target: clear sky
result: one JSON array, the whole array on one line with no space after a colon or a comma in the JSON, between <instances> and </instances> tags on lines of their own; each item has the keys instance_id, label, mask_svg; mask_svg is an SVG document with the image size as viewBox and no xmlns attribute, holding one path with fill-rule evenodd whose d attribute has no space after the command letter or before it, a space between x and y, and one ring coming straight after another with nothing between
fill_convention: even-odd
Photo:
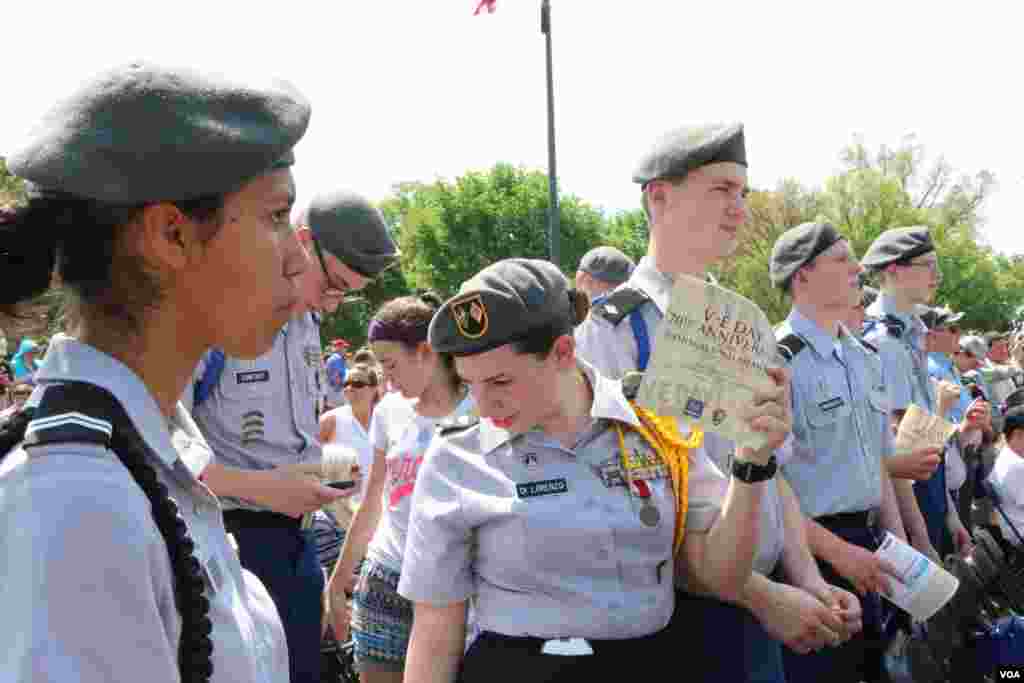
<instances>
[{"instance_id":1,"label":"clear sky","mask_svg":"<svg viewBox=\"0 0 1024 683\"><path fill-rule=\"evenodd\" d=\"M1022 12L1016 3L988 0L954 4L903 0L838 2L672 2L664 0L553 0L558 173L562 188L609 210L636 207L638 191L628 178L636 158L659 132L686 122L741 120L746 124L751 184L766 188L789 176L814 187L839 168L838 151L860 134L869 146L896 145L908 133L961 172L994 171L999 185L986 206L985 239L1002 252L1024 252L1024 239L1012 201L1024 193L1020 80ZM379 200L395 182L450 177L502 161L543 169L547 162L543 36L539 33L539 0L500 0L494 15L471 16L477 0L362 0L257 2L178 0L174 3L57 1L6 3L2 11L5 63L0 109L0 154L12 148L50 102L94 73L116 63L144 59L226 70L244 66L292 80L314 103L311 128L296 150L300 204L317 192L346 186Z\"/></svg>"}]
</instances>

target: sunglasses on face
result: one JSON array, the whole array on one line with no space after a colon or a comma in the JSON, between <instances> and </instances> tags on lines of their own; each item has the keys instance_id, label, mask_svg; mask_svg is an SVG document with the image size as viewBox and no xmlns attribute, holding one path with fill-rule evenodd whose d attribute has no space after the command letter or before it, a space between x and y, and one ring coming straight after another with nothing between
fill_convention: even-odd
<instances>
[{"instance_id":1,"label":"sunglasses on face","mask_svg":"<svg viewBox=\"0 0 1024 683\"><path fill-rule=\"evenodd\" d=\"M370 386L374 386L376 385L367 382L355 380L353 381L345 382L343 386L346 388L358 389Z\"/></svg>"}]
</instances>

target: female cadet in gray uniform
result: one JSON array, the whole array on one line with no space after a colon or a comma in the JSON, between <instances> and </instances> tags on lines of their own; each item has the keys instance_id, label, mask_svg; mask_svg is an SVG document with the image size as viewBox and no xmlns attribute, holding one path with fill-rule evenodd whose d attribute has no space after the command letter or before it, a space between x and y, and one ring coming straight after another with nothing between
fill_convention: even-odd
<instances>
[{"instance_id":1,"label":"female cadet in gray uniform","mask_svg":"<svg viewBox=\"0 0 1024 683\"><path fill-rule=\"evenodd\" d=\"M9 158L10 171L29 182L28 204L0 218L0 270L6 277L1 303L6 307L45 291L54 272L69 293L71 336L56 337L47 355L28 409L2 431L3 442L25 439L0 465L0 575L4 681L287 682L287 653L279 617L264 587L240 566L223 527L219 502L196 477L212 456L195 424L176 403L204 349L216 344L241 357L255 357L268 349L295 302L293 279L305 265L288 221L294 194L291 149L307 128L310 106L291 86L278 82L249 83L180 69L133 63L106 72L64 100L45 117L33 138Z\"/></svg>"},{"instance_id":2,"label":"female cadet in gray uniform","mask_svg":"<svg viewBox=\"0 0 1024 683\"><path fill-rule=\"evenodd\" d=\"M636 430L641 422L616 381L605 378L576 357L572 329L587 313L586 295L570 290L563 274L549 262L511 258L477 273L433 318L428 341L436 351L455 354L456 369L470 388L484 421L433 442L422 467L415 492L399 592L414 602L415 618L406 669L407 683L451 683L461 667L460 681L483 681L507 673L525 681L602 680L609 665L625 662L650 663L663 646L657 641L673 610L673 554L677 506L666 462ZM781 396L765 397L752 421L779 444L789 428ZM734 536L735 548L752 548L762 484L736 484L750 489L734 496L733 503L755 521ZM467 603L472 595L477 636L463 658ZM684 534L678 557L692 558L703 542L702 534ZM709 513L698 500L691 500L686 523ZM720 573L732 580L734 567L724 566ZM738 584L750 570L741 566ZM707 476L692 468L691 479ZM741 455L768 458L766 452Z\"/></svg>"},{"instance_id":3,"label":"female cadet in gray uniform","mask_svg":"<svg viewBox=\"0 0 1024 683\"><path fill-rule=\"evenodd\" d=\"M237 538L243 566L255 573L267 586L282 615L289 646L292 683L318 683L321 674L319 657L323 615L322 602L325 580L310 530L301 528L301 515L327 504L330 495L343 495L314 482L307 482L309 498L288 495L295 489L287 478L288 468L320 473L322 461L318 419L322 396L320 333L316 311L335 311L347 291L360 289L397 259L398 253L381 213L362 197L343 191L315 197L307 212L308 225L299 226L296 233L309 261L309 268L295 281L301 300L267 352L254 359L239 358L216 349L206 358L207 369L218 352L223 368L206 399L194 406L193 415L218 459L202 476L212 491L223 498L226 528ZM203 372L198 385L204 386Z\"/></svg>"}]
</instances>

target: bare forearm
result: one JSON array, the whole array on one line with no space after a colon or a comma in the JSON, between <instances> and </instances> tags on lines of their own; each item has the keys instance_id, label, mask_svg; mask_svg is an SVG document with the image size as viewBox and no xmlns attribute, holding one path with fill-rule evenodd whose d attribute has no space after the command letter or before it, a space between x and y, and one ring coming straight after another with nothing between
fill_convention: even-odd
<instances>
[{"instance_id":1,"label":"bare forearm","mask_svg":"<svg viewBox=\"0 0 1024 683\"><path fill-rule=\"evenodd\" d=\"M882 501L880 507L880 524L882 529L887 530L902 540L907 541L907 535L895 492L894 483L890 477L886 468L882 466L881 471Z\"/></svg>"},{"instance_id":2,"label":"bare forearm","mask_svg":"<svg viewBox=\"0 0 1024 683\"><path fill-rule=\"evenodd\" d=\"M457 677L465 644L466 620L466 602L460 602L449 606L437 607L421 603L415 603L413 626L406 661L404 683L453 683Z\"/></svg>"},{"instance_id":3,"label":"bare forearm","mask_svg":"<svg viewBox=\"0 0 1024 683\"><path fill-rule=\"evenodd\" d=\"M716 595L724 600L735 602L751 574L760 536L761 514L761 503L765 487L776 484L772 481L748 484L733 479L730 484L720 515L707 534L687 534L683 552L679 554L684 566L679 567L688 586L695 585Z\"/></svg>"},{"instance_id":4,"label":"bare forearm","mask_svg":"<svg viewBox=\"0 0 1024 683\"><path fill-rule=\"evenodd\" d=\"M229 497L238 498L261 504L265 503L263 493L267 488L269 475L267 470L245 470L238 468L225 466L212 461L202 472L203 481L212 492L219 497Z\"/></svg>"},{"instance_id":5,"label":"bare forearm","mask_svg":"<svg viewBox=\"0 0 1024 683\"><path fill-rule=\"evenodd\" d=\"M922 514L919 509L913 489L913 482L906 479L891 479L899 512L908 541L927 539L929 534Z\"/></svg>"},{"instance_id":6,"label":"bare forearm","mask_svg":"<svg viewBox=\"0 0 1024 683\"><path fill-rule=\"evenodd\" d=\"M801 587L824 582L810 548L805 517L788 483L781 476L778 480L779 492L782 500L784 520L784 544L781 560L783 570L792 585Z\"/></svg>"},{"instance_id":7,"label":"bare forearm","mask_svg":"<svg viewBox=\"0 0 1024 683\"><path fill-rule=\"evenodd\" d=\"M353 517L345 538L343 546L328 585L329 592L334 596L343 593L358 562L364 558L369 544L372 539L378 525L381 513L381 508L379 501L367 496L367 500L359 506Z\"/></svg>"}]
</instances>

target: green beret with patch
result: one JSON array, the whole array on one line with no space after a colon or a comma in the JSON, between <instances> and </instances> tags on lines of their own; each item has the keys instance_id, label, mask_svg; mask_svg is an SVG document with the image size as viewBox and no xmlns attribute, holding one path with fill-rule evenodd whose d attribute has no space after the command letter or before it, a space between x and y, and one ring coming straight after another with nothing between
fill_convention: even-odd
<instances>
[{"instance_id":1,"label":"green beret with patch","mask_svg":"<svg viewBox=\"0 0 1024 683\"><path fill-rule=\"evenodd\" d=\"M575 325L581 320L577 295L560 269L548 261L531 259L513 258L492 264L462 284L458 294L447 301L435 314L429 328L428 339L433 351L458 355L473 355L524 339L536 331L554 326Z\"/></svg>"},{"instance_id":2,"label":"green beret with patch","mask_svg":"<svg viewBox=\"0 0 1024 683\"><path fill-rule=\"evenodd\" d=\"M6 159L10 172L30 182L30 192L65 194L112 203L132 205L163 201L180 201L230 192L272 169L293 164L292 148L306 131L311 113L309 102L290 84L263 77L245 80L192 70L138 62L116 67L88 81L44 115L27 140Z\"/></svg>"},{"instance_id":3,"label":"green beret with patch","mask_svg":"<svg viewBox=\"0 0 1024 683\"><path fill-rule=\"evenodd\" d=\"M382 213L365 198L355 193L343 190L320 195L314 198L304 216L304 221L310 228L318 246L337 257L348 267L365 277L373 278L397 262L400 253L393 240Z\"/></svg>"},{"instance_id":4,"label":"green beret with patch","mask_svg":"<svg viewBox=\"0 0 1024 683\"><path fill-rule=\"evenodd\" d=\"M633 173L632 181L643 186L654 180L665 178L681 178L699 167L714 163L731 162L747 166L743 124L739 123L729 124L716 124L694 127L681 127L672 130L658 138L647 153L642 158Z\"/></svg>"}]
</instances>

